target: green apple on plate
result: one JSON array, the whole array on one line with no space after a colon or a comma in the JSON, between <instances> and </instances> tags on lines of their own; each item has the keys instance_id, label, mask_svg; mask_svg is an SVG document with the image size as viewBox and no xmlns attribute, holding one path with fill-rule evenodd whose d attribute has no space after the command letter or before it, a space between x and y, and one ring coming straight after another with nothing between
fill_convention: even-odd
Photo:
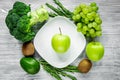
<instances>
[{"instance_id":1,"label":"green apple on plate","mask_svg":"<svg viewBox=\"0 0 120 80\"><path fill-rule=\"evenodd\" d=\"M53 48L55 51L55 52L60 53L64 53L69 49L70 45L70 37L67 35L62 34L60 27L59 29L60 33L59 34L55 34L52 38L52 39L51 43Z\"/></svg>"},{"instance_id":2,"label":"green apple on plate","mask_svg":"<svg viewBox=\"0 0 120 80\"><path fill-rule=\"evenodd\" d=\"M57 16L53 18L52 18L44 25L43 26L37 33L34 39L34 42L35 48L39 55L51 65L57 68L63 68L67 66L73 62L79 55L81 55L84 49L86 44L86 40L84 35L80 32L81 33L76 32L76 25L71 21L67 18L61 16ZM59 32L59 26L61 29L62 33ZM60 40L58 40L58 38L63 38ZM57 48L60 47L61 45L62 49ZM59 42L59 46L57 45Z\"/></svg>"},{"instance_id":3,"label":"green apple on plate","mask_svg":"<svg viewBox=\"0 0 120 80\"><path fill-rule=\"evenodd\" d=\"M102 58L104 54L104 46L99 42L91 42L87 44L86 49L86 53L88 58L93 61L99 61L101 58L102 60Z\"/></svg>"}]
</instances>

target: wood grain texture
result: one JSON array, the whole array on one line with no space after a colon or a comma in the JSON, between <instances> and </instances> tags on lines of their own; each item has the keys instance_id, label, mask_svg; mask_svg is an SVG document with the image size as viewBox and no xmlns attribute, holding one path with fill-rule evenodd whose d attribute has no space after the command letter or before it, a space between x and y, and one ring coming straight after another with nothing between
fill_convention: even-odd
<instances>
[{"instance_id":1,"label":"wood grain texture","mask_svg":"<svg viewBox=\"0 0 120 80\"><path fill-rule=\"evenodd\" d=\"M103 36L99 38L96 39L101 42L105 47L105 55L101 61L95 63L94 61L92 69L89 73L85 74L80 74L76 73L72 75L75 75L77 78L77 80L120 80L120 0L60 0L65 6L66 7L72 11L76 5L80 5L78 4L82 2L85 3L89 3L95 1L99 6L99 12L102 18L103 22L102 26L103 32ZM9 30L8 30L4 21L8 10L11 9L13 4L16 0L0 0L0 80L56 80L53 78L47 73L42 69L41 70L38 74L34 75L29 75L20 68L19 61L23 55L22 55L21 51L21 47L22 43L18 41L12 36L9 34ZM31 5L32 9L33 10L38 7L42 4L45 4L46 2L50 3L54 5L53 1L51 0L19 0ZM85 54L85 52L84 52L71 64L77 65L82 58L84 58ZM65 78L63 76L63 80L69 80L71 79Z\"/></svg>"}]
</instances>

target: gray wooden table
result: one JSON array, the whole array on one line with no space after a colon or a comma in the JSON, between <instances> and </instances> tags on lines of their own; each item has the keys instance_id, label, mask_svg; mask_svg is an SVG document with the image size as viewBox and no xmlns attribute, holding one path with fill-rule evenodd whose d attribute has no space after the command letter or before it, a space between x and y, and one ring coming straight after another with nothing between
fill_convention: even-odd
<instances>
[{"instance_id":1,"label":"gray wooden table","mask_svg":"<svg viewBox=\"0 0 120 80\"><path fill-rule=\"evenodd\" d=\"M86 74L76 74L78 73L72 74L76 76L78 80L120 80L120 0L60 0L68 9L73 10L75 6L82 2L89 3L95 1L99 6L99 12L101 15L103 22L102 26L103 32L103 36L97 39L99 41L105 46L105 54L102 60L98 62L93 64L93 66L90 72ZM23 56L21 52L21 47L22 43L21 43L9 34L9 31L6 26L4 20L5 22L5 17L6 15L8 10L11 9L12 6L15 1L16 0L0 0L0 80L56 80L53 78L41 68L40 72L38 74L34 75L30 75L26 74L20 66L19 61ZM26 4L31 4L32 9L34 9L47 2L52 4L54 5L53 1L51 0L20 0L22 1L28 3ZM84 59L84 52L80 57L73 62L73 64L77 64L83 57ZM68 78L64 78L63 76L63 80L69 80Z\"/></svg>"}]
</instances>

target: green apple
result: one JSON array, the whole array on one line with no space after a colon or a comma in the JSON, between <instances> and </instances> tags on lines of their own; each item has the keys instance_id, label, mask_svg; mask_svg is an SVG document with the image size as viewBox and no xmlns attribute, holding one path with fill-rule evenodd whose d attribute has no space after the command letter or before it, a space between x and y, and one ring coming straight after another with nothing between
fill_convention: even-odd
<instances>
[{"instance_id":1,"label":"green apple","mask_svg":"<svg viewBox=\"0 0 120 80\"><path fill-rule=\"evenodd\" d=\"M88 58L93 61L98 61L103 57L104 53L104 46L99 42L92 42L88 43L88 45L86 47L86 53Z\"/></svg>"},{"instance_id":2,"label":"green apple","mask_svg":"<svg viewBox=\"0 0 120 80\"><path fill-rule=\"evenodd\" d=\"M68 35L64 35L61 33L61 29L60 32L60 34L55 34L52 38L51 43L54 50L58 53L64 53L69 49L70 45L70 37Z\"/></svg>"}]
</instances>

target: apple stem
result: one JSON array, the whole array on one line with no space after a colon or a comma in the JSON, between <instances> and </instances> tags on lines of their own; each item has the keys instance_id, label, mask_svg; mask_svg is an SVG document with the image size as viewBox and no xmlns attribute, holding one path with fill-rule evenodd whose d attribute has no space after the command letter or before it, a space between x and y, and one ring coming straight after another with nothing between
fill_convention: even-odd
<instances>
[{"instance_id":1,"label":"apple stem","mask_svg":"<svg viewBox=\"0 0 120 80\"><path fill-rule=\"evenodd\" d=\"M62 32L60 27L59 26L60 35L62 35Z\"/></svg>"}]
</instances>

